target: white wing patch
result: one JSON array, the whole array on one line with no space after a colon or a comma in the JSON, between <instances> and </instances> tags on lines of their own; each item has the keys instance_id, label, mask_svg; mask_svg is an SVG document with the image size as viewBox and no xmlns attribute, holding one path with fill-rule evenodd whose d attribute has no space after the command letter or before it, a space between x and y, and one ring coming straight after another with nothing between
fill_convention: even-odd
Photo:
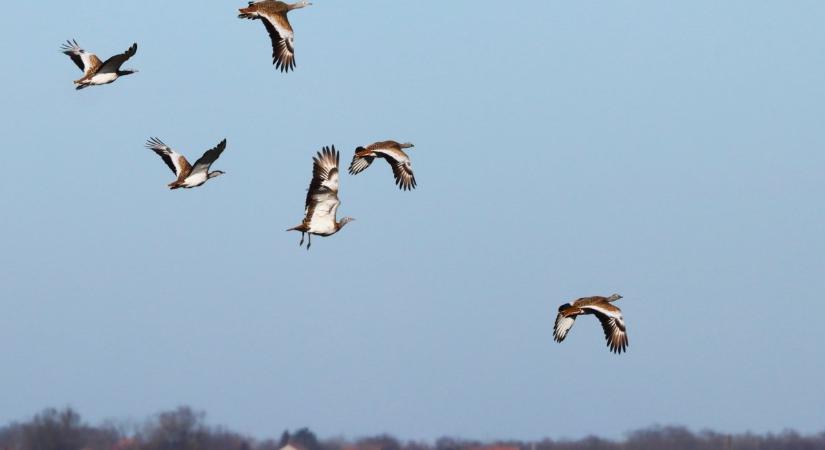
<instances>
[{"instance_id":1,"label":"white wing patch","mask_svg":"<svg viewBox=\"0 0 825 450\"><path fill-rule=\"evenodd\" d=\"M561 313L559 313L556 319L554 330L554 340L557 342L562 342L565 338L567 334L574 324L575 322L575 316L570 316L566 317Z\"/></svg>"},{"instance_id":2,"label":"white wing patch","mask_svg":"<svg viewBox=\"0 0 825 450\"><path fill-rule=\"evenodd\" d=\"M339 173L337 169L333 170L330 170L331 174L330 173L329 179L322 181L321 186L322 186L331 190L334 192L337 192L339 188Z\"/></svg>"},{"instance_id":3,"label":"white wing patch","mask_svg":"<svg viewBox=\"0 0 825 450\"><path fill-rule=\"evenodd\" d=\"M99 60L94 53L91 53L86 51L78 45L76 41L68 41L60 47L64 54L68 55L77 63L83 66L79 68L84 72L84 75L89 75L92 71L96 69L95 62L99 62Z\"/></svg>"},{"instance_id":4,"label":"white wing patch","mask_svg":"<svg viewBox=\"0 0 825 450\"><path fill-rule=\"evenodd\" d=\"M580 307L583 309L590 309L595 312L600 313L613 319L618 319L616 320L621 321L623 326L623 320L621 312L619 309L610 305L606 305L597 304L592 305L587 305Z\"/></svg>"},{"instance_id":5,"label":"white wing patch","mask_svg":"<svg viewBox=\"0 0 825 450\"><path fill-rule=\"evenodd\" d=\"M81 50L79 55L84 65L84 75L88 75L93 68L92 58L97 56L95 55Z\"/></svg>"},{"instance_id":6,"label":"white wing patch","mask_svg":"<svg viewBox=\"0 0 825 450\"><path fill-rule=\"evenodd\" d=\"M167 145L157 138L151 138L146 142L146 147L152 150L159 155L176 176L180 176L182 169L182 160L186 161L185 157L176 152Z\"/></svg>"},{"instance_id":7,"label":"white wing patch","mask_svg":"<svg viewBox=\"0 0 825 450\"><path fill-rule=\"evenodd\" d=\"M372 161L364 157L354 157L353 161L352 161L350 169L350 173L355 174L359 173L369 167Z\"/></svg>"},{"instance_id":8,"label":"white wing patch","mask_svg":"<svg viewBox=\"0 0 825 450\"><path fill-rule=\"evenodd\" d=\"M278 33L282 39L289 41L291 51L293 39L294 34L292 28L282 22L286 19L279 16L259 12L258 15L261 17L266 19L275 29Z\"/></svg>"}]
</instances>

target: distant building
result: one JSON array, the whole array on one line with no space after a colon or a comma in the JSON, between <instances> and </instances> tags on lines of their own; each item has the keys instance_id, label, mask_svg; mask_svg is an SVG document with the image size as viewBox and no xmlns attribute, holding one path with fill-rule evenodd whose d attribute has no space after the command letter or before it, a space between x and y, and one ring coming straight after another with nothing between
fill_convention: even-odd
<instances>
[{"instance_id":1,"label":"distant building","mask_svg":"<svg viewBox=\"0 0 825 450\"><path fill-rule=\"evenodd\" d=\"M295 442L290 442L281 447L280 450L308 450L307 448L300 444Z\"/></svg>"}]
</instances>

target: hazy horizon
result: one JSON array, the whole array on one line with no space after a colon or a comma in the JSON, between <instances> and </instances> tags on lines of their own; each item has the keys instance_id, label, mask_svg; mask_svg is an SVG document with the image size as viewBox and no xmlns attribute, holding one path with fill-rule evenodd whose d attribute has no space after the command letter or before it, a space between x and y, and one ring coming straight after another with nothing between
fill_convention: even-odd
<instances>
[{"instance_id":1,"label":"hazy horizon","mask_svg":"<svg viewBox=\"0 0 825 450\"><path fill-rule=\"evenodd\" d=\"M738 441L737 449L746 442L753 448L755 439L770 439L786 440L784 448L788 445L787 439L811 439L817 444L825 445L825 429L812 433L801 433L790 427L777 432L754 433L749 431L733 433L711 428L693 429L677 424L654 424L625 431L618 436L606 436L594 433L578 437L545 435L531 439L525 439L513 436L491 437L483 440L470 436L443 435L427 439L411 439L385 432L357 436L342 434L327 436L317 434L309 427L298 427L294 429L280 429L276 426L267 434L256 436L243 434L210 419L208 412L185 406L179 406L139 419L105 419L97 423L91 423L83 417L82 412L70 407L60 408L46 408L31 417L0 425L0 445L14 439L15 430L24 430L30 439L34 436L51 443L53 448L57 442L68 440L77 441L76 434L72 440L72 430L81 435L95 436L94 430L106 433L115 433L108 439L134 439L153 449L151 440L158 434L167 435L166 440L173 436L189 436L201 434L201 441L220 442L222 435L232 435L253 445L269 447L267 443L283 442L284 434L288 436L289 442L301 444L300 450L321 450L314 447L320 443L324 449L342 449L361 448L362 443L378 440L391 440L404 446L411 445L415 448L419 445L444 447L444 441L451 441L460 448L476 449L477 445L488 446L517 446L533 448L546 442L587 444L588 440L597 439L606 443L627 443L641 439L674 439L682 442L686 439L709 440L726 438ZM304 432L309 432L314 443L304 442L306 436ZM756 448L774 448L768 443L760 447L757 443ZM381 450L393 449L392 445L382 445ZM224 450L235 446L223 445ZM674 443L670 441L666 448L672 447Z\"/></svg>"}]
</instances>

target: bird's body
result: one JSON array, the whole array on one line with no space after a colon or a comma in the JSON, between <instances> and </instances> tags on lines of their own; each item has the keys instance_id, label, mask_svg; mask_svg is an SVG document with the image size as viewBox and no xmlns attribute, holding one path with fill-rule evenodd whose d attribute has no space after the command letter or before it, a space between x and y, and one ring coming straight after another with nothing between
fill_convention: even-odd
<instances>
[{"instance_id":1,"label":"bird's body","mask_svg":"<svg viewBox=\"0 0 825 450\"><path fill-rule=\"evenodd\" d=\"M112 72L107 72L105 73L97 73L93 75L85 80L80 82L79 84L92 85L102 85L112 83L120 76L116 73Z\"/></svg>"},{"instance_id":2,"label":"bird's body","mask_svg":"<svg viewBox=\"0 0 825 450\"><path fill-rule=\"evenodd\" d=\"M350 174L355 175L368 168L376 157L385 159L392 169L396 183L401 190L410 190L416 187L416 181L412 170L410 157L402 150L414 147L413 143L407 143L401 144L395 141L390 140L374 143L366 147L360 147L356 148L349 170Z\"/></svg>"},{"instance_id":3,"label":"bird's body","mask_svg":"<svg viewBox=\"0 0 825 450\"><path fill-rule=\"evenodd\" d=\"M287 16L289 11L312 5L306 0L290 4L275 0L262 0L255 2L249 2L248 7L239 9L239 18L256 20L260 19L266 28L272 42L273 52L273 63L278 70L285 72L295 69L294 46L294 32Z\"/></svg>"},{"instance_id":4,"label":"bird's body","mask_svg":"<svg viewBox=\"0 0 825 450\"><path fill-rule=\"evenodd\" d=\"M301 224L287 230L301 232L301 240L299 245L303 245L305 233L309 235L309 240L307 244L307 250L311 245L311 235L328 236L335 234L349 222L355 219L346 216L337 222L336 216L340 202L338 198L339 182L339 154L334 147L324 147L313 159L313 176L307 194L305 204L305 216Z\"/></svg>"},{"instance_id":5,"label":"bird's body","mask_svg":"<svg viewBox=\"0 0 825 450\"><path fill-rule=\"evenodd\" d=\"M146 147L152 149L155 153L159 155L176 176L176 180L168 184L169 189L187 188L187 189L200 186L210 179L225 173L221 171L217 171L209 172L209 168L219 157L226 147L226 139L222 140L217 146L205 152L202 157L197 160L192 166L185 157L168 146L160 140L156 138L151 138L146 142Z\"/></svg>"},{"instance_id":6,"label":"bird's body","mask_svg":"<svg viewBox=\"0 0 825 450\"><path fill-rule=\"evenodd\" d=\"M62 45L61 50L64 54L68 55L72 60L83 72L83 76L74 82L78 90L91 86L102 85L112 83L121 76L128 75L137 72L137 70L129 69L124 70L120 68L126 61L136 54L137 48L136 42L124 53L113 56L102 62L94 53L90 53L82 49L74 40Z\"/></svg>"},{"instance_id":7,"label":"bird's body","mask_svg":"<svg viewBox=\"0 0 825 450\"><path fill-rule=\"evenodd\" d=\"M613 353L622 353L628 345L628 339L621 310L610 303L622 299L620 295L614 294L609 297L596 296L580 298L560 306L554 327L554 341L562 342L573 325L577 316L595 314L603 328L608 346Z\"/></svg>"},{"instance_id":8,"label":"bird's body","mask_svg":"<svg viewBox=\"0 0 825 450\"><path fill-rule=\"evenodd\" d=\"M208 180L208 175L204 172L200 172L198 173L192 174L183 179L181 182L176 184L172 189L179 188L192 188L200 186Z\"/></svg>"}]
</instances>

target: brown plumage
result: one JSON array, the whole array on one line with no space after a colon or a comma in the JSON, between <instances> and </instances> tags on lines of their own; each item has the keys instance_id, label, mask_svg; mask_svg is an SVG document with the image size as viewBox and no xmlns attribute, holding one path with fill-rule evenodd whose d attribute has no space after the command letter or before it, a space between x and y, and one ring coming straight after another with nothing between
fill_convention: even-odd
<instances>
[{"instance_id":1,"label":"brown plumage","mask_svg":"<svg viewBox=\"0 0 825 450\"><path fill-rule=\"evenodd\" d=\"M313 176L305 199L305 216L301 224L286 230L301 232L301 239L298 245L303 245L305 233L309 235L307 249L311 248L311 235L329 236L338 232L348 223L354 219L346 216L337 222L336 216L340 202L338 198L339 182L339 154L334 147L324 147L313 159Z\"/></svg>"},{"instance_id":2,"label":"brown plumage","mask_svg":"<svg viewBox=\"0 0 825 450\"><path fill-rule=\"evenodd\" d=\"M411 190L417 185L411 165L411 161L409 157L402 149L407 149L415 146L411 143L407 143L401 144L395 141L389 140L387 141L377 142L366 147L357 147L348 172L353 175L357 174L369 167L373 160L377 157L385 159L389 164L393 172L396 184L403 190Z\"/></svg>"},{"instance_id":3,"label":"brown plumage","mask_svg":"<svg viewBox=\"0 0 825 450\"><path fill-rule=\"evenodd\" d=\"M193 167L184 156L171 148L158 138L151 138L146 142L146 147L154 151L172 171L176 176L176 180L168 184L169 189L190 188L201 186L210 179L224 174L224 171L217 171L209 172L210 167L220 156L226 147L226 139L222 140L216 147L208 150L195 162Z\"/></svg>"},{"instance_id":4,"label":"brown plumage","mask_svg":"<svg viewBox=\"0 0 825 450\"><path fill-rule=\"evenodd\" d=\"M275 67L284 73L295 68L294 47L294 33L287 17L289 11L312 5L306 0L291 4L275 0L263 0L256 2L249 2L248 7L239 9L239 18L252 19L261 19L271 39L273 51L272 56Z\"/></svg>"},{"instance_id":5,"label":"brown plumage","mask_svg":"<svg viewBox=\"0 0 825 450\"><path fill-rule=\"evenodd\" d=\"M560 306L554 327L554 341L562 342L573 325L577 316L594 314L601 323L609 349L616 354L625 351L628 345L628 339L621 311L618 307L614 307L611 303L623 298L618 294L614 294L609 297L593 296L578 299Z\"/></svg>"},{"instance_id":6,"label":"brown plumage","mask_svg":"<svg viewBox=\"0 0 825 450\"><path fill-rule=\"evenodd\" d=\"M107 84L111 83L121 76L132 74L138 71L131 69L124 70L120 67L137 52L137 44L135 43L123 53L110 57L106 61L102 61L93 53L88 52L81 48L75 40L70 40L61 46L61 51L70 57L73 62L83 71L83 76L74 82L78 90L89 86Z\"/></svg>"}]
</instances>

